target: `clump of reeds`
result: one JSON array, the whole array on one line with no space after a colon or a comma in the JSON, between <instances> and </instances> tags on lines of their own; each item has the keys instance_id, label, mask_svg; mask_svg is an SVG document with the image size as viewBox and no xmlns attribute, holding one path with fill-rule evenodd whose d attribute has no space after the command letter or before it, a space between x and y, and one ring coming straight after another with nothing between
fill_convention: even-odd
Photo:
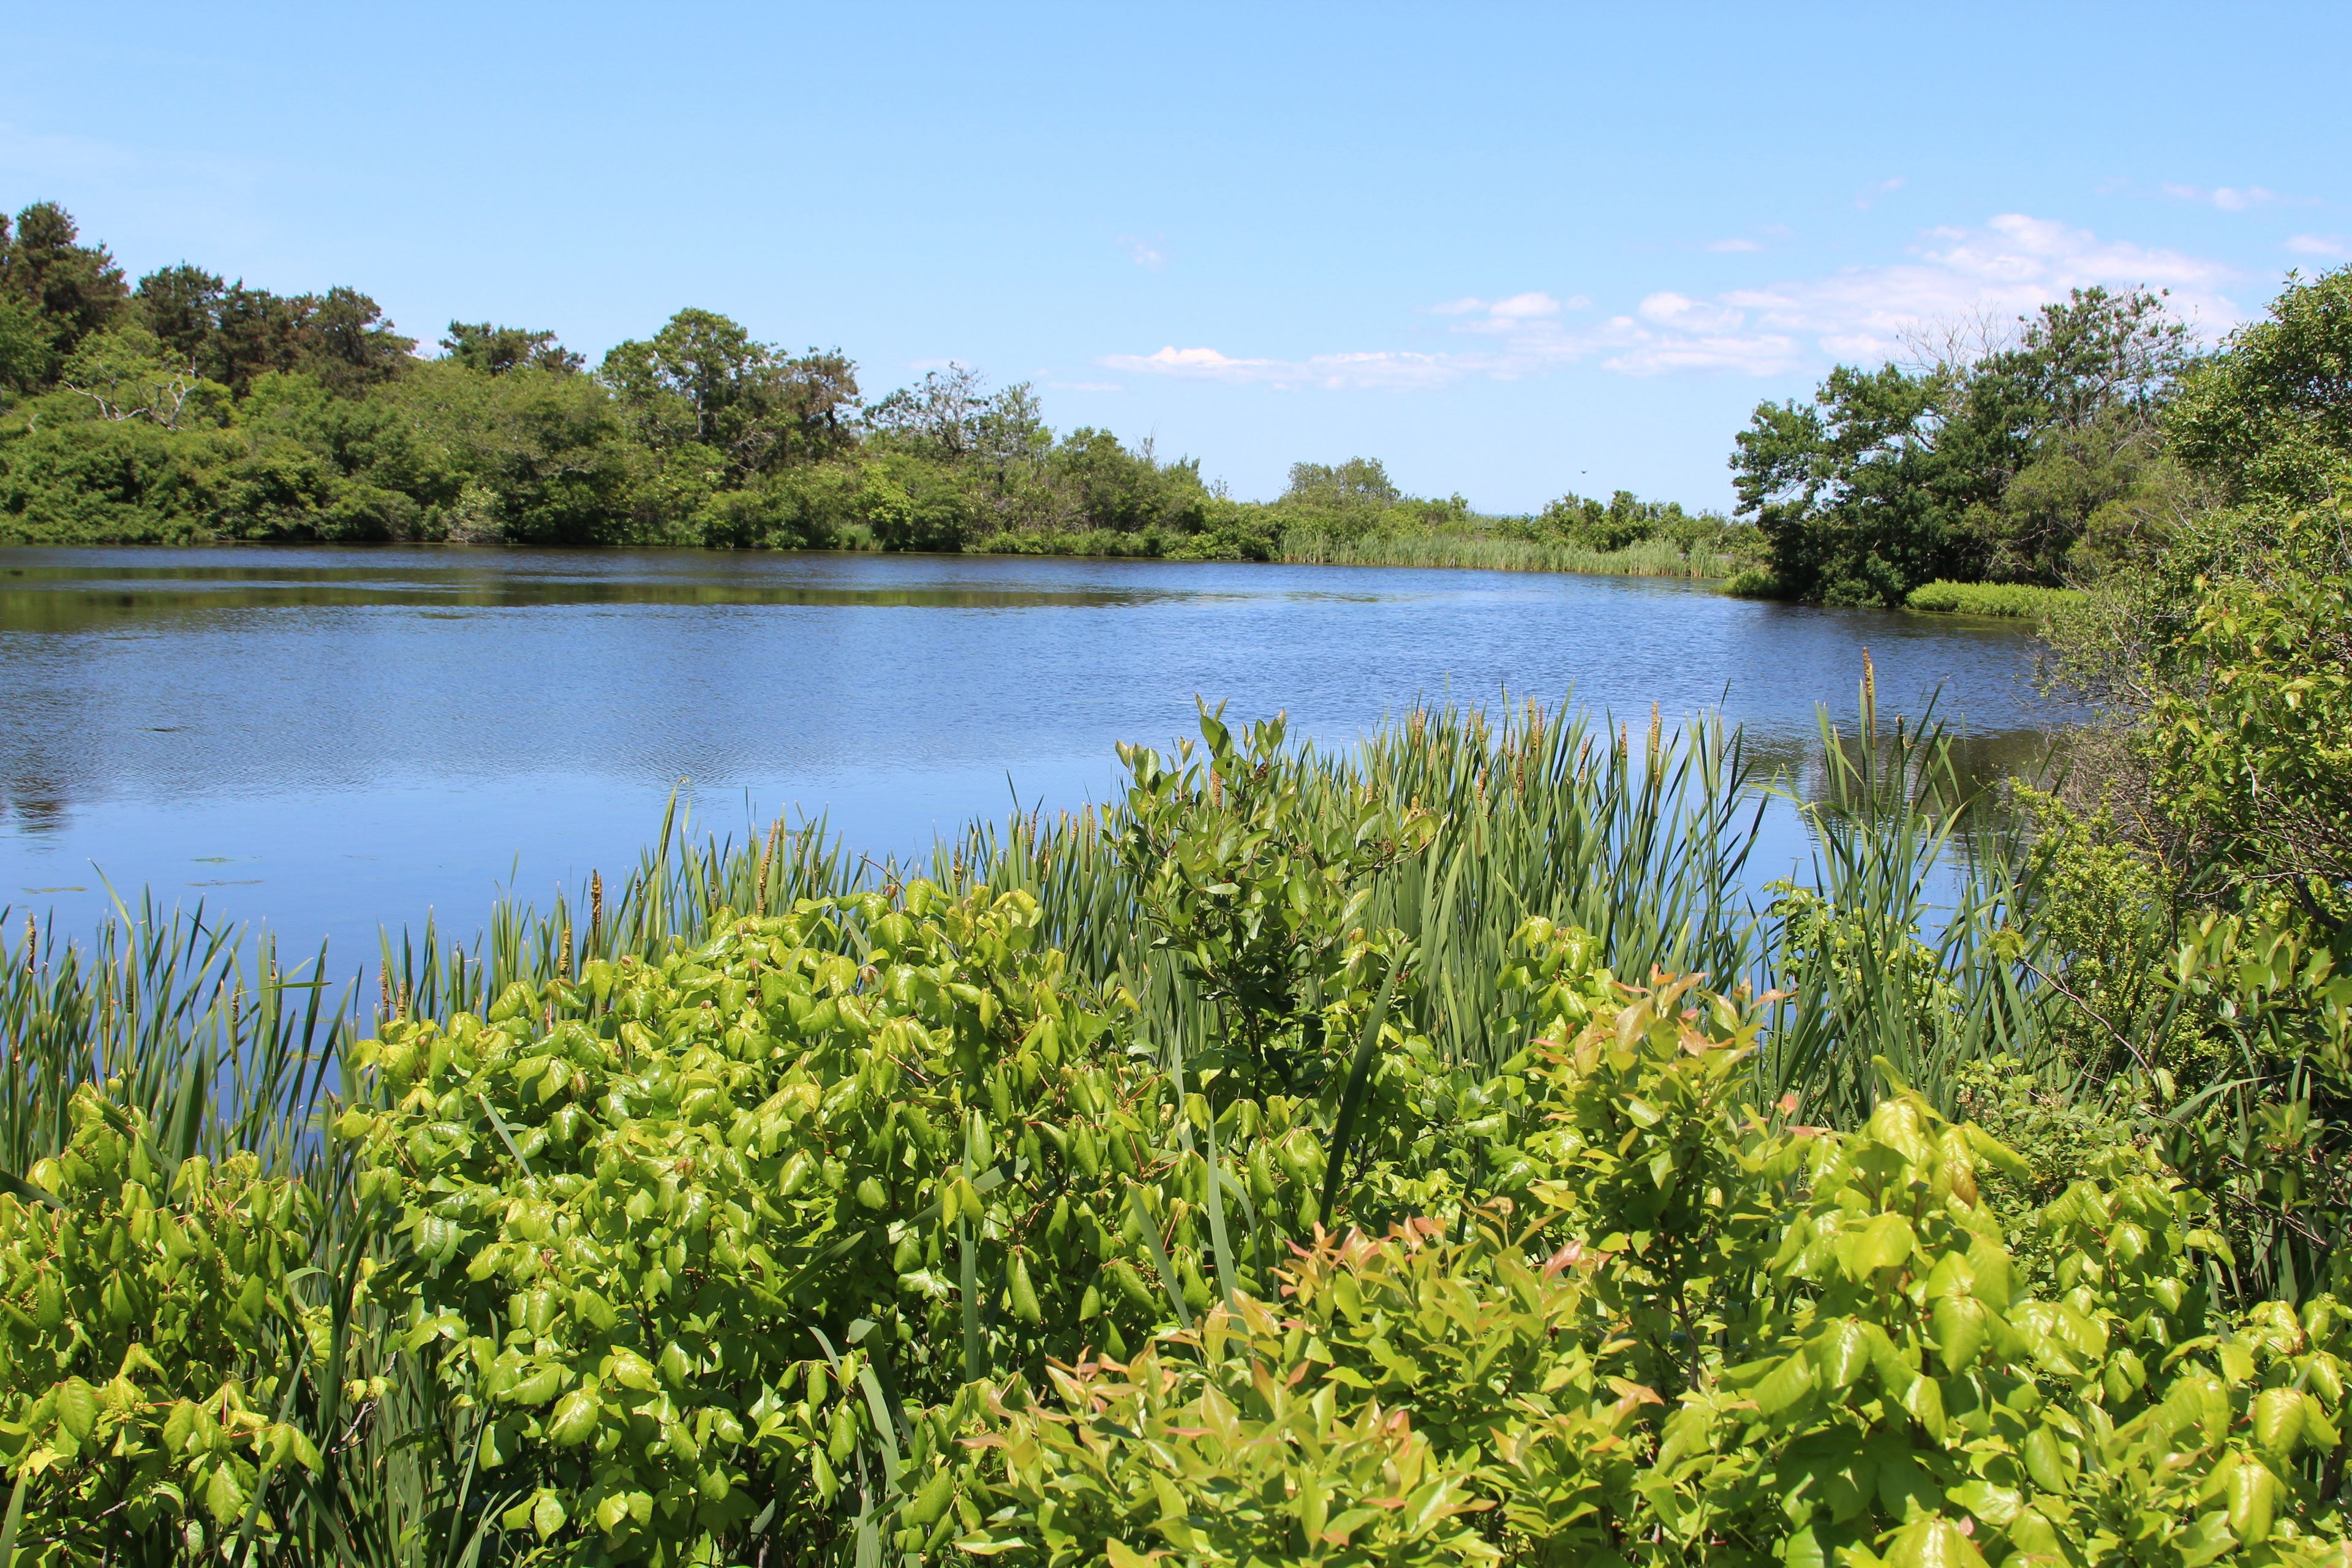
<instances>
[{"instance_id":1,"label":"clump of reeds","mask_svg":"<svg viewBox=\"0 0 2352 1568\"><path fill-rule=\"evenodd\" d=\"M1709 580L1728 576L1736 566L1730 556L1698 545L1686 552L1668 538L1642 540L1617 551L1599 551L1563 542L1419 531L1352 536L1310 528L1292 528L1281 537L1278 558L1289 563L1339 565L1372 565L1667 577Z\"/></svg>"}]
</instances>

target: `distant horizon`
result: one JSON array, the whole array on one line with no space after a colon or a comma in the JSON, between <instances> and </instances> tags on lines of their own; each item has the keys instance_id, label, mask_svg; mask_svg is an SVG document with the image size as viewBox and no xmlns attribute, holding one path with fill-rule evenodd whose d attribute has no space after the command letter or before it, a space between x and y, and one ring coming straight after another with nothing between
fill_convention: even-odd
<instances>
[{"instance_id":1,"label":"distant horizon","mask_svg":"<svg viewBox=\"0 0 2352 1568\"><path fill-rule=\"evenodd\" d=\"M2287 279L2352 259L2352 213L2328 78L2352 47L2352 14L2316 7L2099 13L2007 8L1957 16L1815 10L1791 23L1701 7L1671 23L1592 12L1204 11L1183 21L1027 9L983 19L922 6L880 14L698 8L681 22L608 10L416 8L385 19L247 6L193 34L181 13L132 5L102 36L59 14L0 23L0 44L24 66L0 86L0 205L57 200L135 277L182 259L280 292L361 288L428 354L452 318L552 330L590 361L689 305L728 313L765 341L847 353L869 399L952 360L1000 384L1033 381L1055 427L1095 426L1201 462L1240 500L1271 500L1293 462L1380 458L1402 489L1521 514L1570 489L1730 510L1730 442L1759 398L1802 395L1834 362L1888 358L1907 332L1975 315L2002 321L2079 285L2161 287L2208 341L2259 312ZM2225 102L2262 102L2262 119L2202 111Z\"/></svg>"}]
</instances>

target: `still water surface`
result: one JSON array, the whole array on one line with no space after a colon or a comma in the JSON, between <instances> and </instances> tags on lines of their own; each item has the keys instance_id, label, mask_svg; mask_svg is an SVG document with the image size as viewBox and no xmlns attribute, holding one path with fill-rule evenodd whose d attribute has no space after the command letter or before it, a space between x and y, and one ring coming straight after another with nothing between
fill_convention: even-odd
<instances>
[{"instance_id":1,"label":"still water surface","mask_svg":"<svg viewBox=\"0 0 2352 1568\"><path fill-rule=\"evenodd\" d=\"M2053 718L2031 693L2032 641L2017 627L1891 613L1820 610L1728 600L1700 587L1646 580L1466 572L968 557L443 549L0 550L0 900L83 928L102 915L109 885L268 924L301 945L327 936L350 963L373 953L376 928L438 910L445 926L473 930L499 892L530 895L633 862L680 781L703 826L736 833L782 812L825 816L853 846L878 856L918 850L973 816L1106 799L1119 777L1111 744L1190 732L1194 694L1230 700L1229 719L1289 711L1294 732L1336 745L1421 700L1567 699L1644 723L1654 702L1668 721L1717 706L1759 742L1793 743L1813 735L1819 705L1850 712L1865 647L1875 661L1882 709L1916 712L1930 700L1997 752L2028 753Z\"/></svg>"}]
</instances>

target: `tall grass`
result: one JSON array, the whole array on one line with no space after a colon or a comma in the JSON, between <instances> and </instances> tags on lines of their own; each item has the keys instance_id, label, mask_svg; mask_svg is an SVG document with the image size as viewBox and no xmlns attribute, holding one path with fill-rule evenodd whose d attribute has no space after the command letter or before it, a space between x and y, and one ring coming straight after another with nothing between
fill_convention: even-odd
<instances>
[{"instance_id":1,"label":"tall grass","mask_svg":"<svg viewBox=\"0 0 2352 1568\"><path fill-rule=\"evenodd\" d=\"M1597 551L1570 543L1432 531L1368 534L1351 537L1309 528L1291 528L1281 536L1278 559L1295 563L1420 567L1462 567L1505 571L1715 579L1729 575L1735 567L1730 557L1700 545L1686 552L1666 538L1644 540L1613 552Z\"/></svg>"},{"instance_id":2,"label":"tall grass","mask_svg":"<svg viewBox=\"0 0 2352 1568\"><path fill-rule=\"evenodd\" d=\"M1855 733L1822 719L1821 776L1804 797L1790 797L1811 829L1812 872L1802 889L1792 886L1767 910L1767 947L1779 993L1759 1059L1759 1087L1769 1099L1793 1093L1809 1117L1848 1127L1866 1117L1883 1086L1874 1062L1880 1059L1949 1112L1958 1072L1970 1063L2005 1056L2037 1074L2059 1072L2043 1022L2050 994L2026 982L2042 939L2032 922L2013 919L2031 900L2030 864L2012 823L1986 809L1986 788L1962 773L1949 740L1929 719L1916 727L1901 718L1882 731L1867 658Z\"/></svg>"},{"instance_id":3,"label":"tall grass","mask_svg":"<svg viewBox=\"0 0 2352 1568\"><path fill-rule=\"evenodd\" d=\"M1956 582L1938 580L1914 588L1906 597L1906 607L1916 611L2005 618L2044 619L2082 598L2080 591L2023 584Z\"/></svg>"},{"instance_id":4,"label":"tall grass","mask_svg":"<svg viewBox=\"0 0 2352 1568\"><path fill-rule=\"evenodd\" d=\"M1454 1059L1487 1066L1501 957L1513 931L1534 913L1581 926L1598 936L1621 973L1700 970L1734 981L1756 967L1758 926L1738 889L1764 808L1741 739L1710 721L1666 731L1654 716L1643 733L1528 705L1496 720L1475 709L1418 710L1349 750L1316 758L1299 794L1307 810L1338 818L1360 794L1422 805L1444 824L1429 851L1395 867L1377 883L1366 920L1402 930L1421 950L1420 968L1433 977L1414 1022ZM1150 952L1130 879L1114 854L1111 827L1100 812L976 824L935 850L928 872L948 885L1026 889L1044 908L1046 934L1088 978L1125 984L1144 1005L1144 1026L1158 1037L1198 1038L1206 1025L1167 958Z\"/></svg>"},{"instance_id":5,"label":"tall grass","mask_svg":"<svg viewBox=\"0 0 2352 1568\"><path fill-rule=\"evenodd\" d=\"M308 963L287 967L272 935L208 921L204 910L163 911L149 894L136 911L119 904L116 915L86 939L65 939L28 913L17 926L12 911L0 909L0 1159L13 1173L62 1147L69 1131L68 1105L78 1085L120 1078L131 1100L149 1110L173 1159L247 1148L278 1169L298 1167L316 1151L315 1111L322 1092L335 1086L351 1023L348 985L338 989L329 973L324 948Z\"/></svg>"},{"instance_id":6,"label":"tall grass","mask_svg":"<svg viewBox=\"0 0 2352 1568\"><path fill-rule=\"evenodd\" d=\"M1955 765L1952 743L1935 725L1881 724L1866 686L1859 730L1851 736L1825 721L1811 786L1765 778L1744 738L1712 720L1639 728L1530 704L1497 715L1461 707L1416 710L1350 747L1312 756L1300 794L1307 809L1337 815L1365 792L1433 811L1444 826L1431 850L1384 873L1366 918L1404 931L1430 977L1415 1023L1456 1060L1486 1061L1501 952L1517 924L1535 913L1591 931L1615 971L1636 980L1657 969L1781 988L1764 1069L1774 1089L1804 1086L1853 1114L1881 1049L1933 1091L1958 1058L2034 1047L2036 1003L1995 937L2020 898L2014 847L1970 815L1983 787ZM974 823L913 864L856 857L820 819L740 837L701 835L675 802L638 861L535 905L502 900L471 938L454 941L434 922L383 936L373 998L335 979L326 952L289 968L269 938L145 902L78 942L26 921L0 934L0 1156L16 1172L62 1143L71 1088L114 1075L193 1151L247 1147L289 1169L307 1158L323 1100L342 1093L341 1047L364 1030L366 1015L437 1017L486 1009L509 984L577 973L583 963L699 940L716 918L927 876L952 888L1025 889L1042 903L1046 934L1088 978L1126 984L1144 1005L1146 1029L1183 1032L1200 1022L1171 968L1150 951L1130 879L1114 852L1116 807ZM1785 921L1751 899L1745 878L1771 788L1805 816L1815 847L1811 884L1851 929L1838 964L1795 953ZM1958 1008L1948 1020L1917 1004L1916 986L1931 970ZM1903 944L1927 931L1927 968Z\"/></svg>"}]
</instances>

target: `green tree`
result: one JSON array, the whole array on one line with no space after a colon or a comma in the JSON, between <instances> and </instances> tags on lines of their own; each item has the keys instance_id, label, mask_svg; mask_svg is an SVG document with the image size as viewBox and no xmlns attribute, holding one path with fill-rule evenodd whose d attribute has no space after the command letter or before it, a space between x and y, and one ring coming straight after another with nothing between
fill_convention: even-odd
<instances>
[{"instance_id":1,"label":"green tree","mask_svg":"<svg viewBox=\"0 0 2352 1568\"><path fill-rule=\"evenodd\" d=\"M244 397L258 377L273 373L305 373L339 395L356 395L393 379L408 366L415 341L397 333L372 297L342 286L319 295L281 296L238 282L206 297L207 275L158 281L152 313L166 324L154 330L194 341L191 352L199 372Z\"/></svg>"},{"instance_id":2,"label":"green tree","mask_svg":"<svg viewBox=\"0 0 2352 1568\"><path fill-rule=\"evenodd\" d=\"M80 246L77 224L62 206L46 202L30 205L17 215L12 230L5 215L0 215L0 295L30 309L46 325L48 358L38 379L45 380L82 339L111 322L127 296L121 270L103 245Z\"/></svg>"},{"instance_id":3,"label":"green tree","mask_svg":"<svg viewBox=\"0 0 2352 1568\"><path fill-rule=\"evenodd\" d=\"M2184 326L2170 316L2161 295L2143 289L2118 294L2091 288L2021 320L2014 341L1974 356L1945 353L1921 367L1834 368L1810 400L1762 403L1736 439L1732 463L1740 514L1759 523L1781 591L1832 604L1895 605L1924 581L2058 583L2098 509L2131 493L2155 455L2156 421L2190 357Z\"/></svg>"},{"instance_id":4,"label":"green tree","mask_svg":"<svg viewBox=\"0 0 2352 1568\"><path fill-rule=\"evenodd\" d=\"M1549 503L1535 523L1544 532L1588 549L1612 552L1649 538L1669 538L1686 547L1692 540L1718 533L1725 523L1719 514L1691 515L1676 502L1643 501L1631 491L1620 489L1606 502L1569 493Z\"/></svg>"},{"instance_id":5,"label":"green tree","mask_svg":"<svg viewBox=\"0 0 2352 1568\"><path fill-rule=\"evenodd\" d=\"M918 384L891 392L864 410L863 422L868 431L892 444L950 464L979 454L982 439L982 426L995 401L984 393L981 375L967 366L952 363L944 370L929 371Z\"/></svg>"},{"instance_id":6,"label":"green tree","mask_svg":"<svg viewBox=\"0 0 2352 1568\"><path fill-rule=\"evenodd\" d=\"M553 331L495 326L488 322L468 323L453 321L440 344L446 356L467 368L495 375L525 366L563 374L577 372L585 364L582 355L563 348Z\"/></svg>"},{"instance_id":7,"label":"green tree","mask_svg":"<svg viewBox=\"0 0 2352 1568\"><path fill-rule=\"evenodd\" d=\"M183 359L194 364L220 326L221 306L227 289L221 277L184 262L146 274L140 280L132 299L137 311L147 329Z\"/></svg>"},{"instance_id":8,"label":"green tree","mask_svg":"<svg viewBox=\"0 0 2352 1568\"><path fill-rule=\"evenodd\" d=\"M853 365L835 351L790 358L752 339L741 325L716 312L691 309L678 311L653 339L625 342L607 353L598 374L611 387L642 438L658 450L693 443L720 453L730 480L823 458L846 448L853 437L849 420L858 397Z\"/></svg>"},{"instance_id":9,"label":"green tree","mask_svg":"<svg viewBox=\"0 0 2352 1568\"><path fill-rule=\"evenodd\" d=\"M1388 477L1383 463L1378 458L1351 458L1337 465L1295 462L1290 468L1288 485L1281 500L1296 505L1325 509L1384 508L1397 504L1403 497Z\"/></svg>"},{"instance_id":10,"label":"green tree","mask_svg":"<svg viewBox=\"0 0 2352 1568\"><path fill-rule=\"evenodd\" d=\"M1736 439L1733 464L1739 514L1754 519L1769 550L1771 567L1784 592L1832 604L1894 605L1920 583L1941 577L1974 581L1941 500L1933 437L1948 379L1942 373L1913 374L1889 363L1874 373L1837 366L1809 402L1762 403Z\"/></svg>"},{"instance_id":11,"label":"green tree","mask_svg":"<svg viewBox=\"0 0 2352 1568\"><path fill-rule=\"evenodd\" d=\"M2352 265L2306 282L2297 279L2273 302L2266 318L2233 333L2225 350L2189 375L2166 429L2182 461L2221 484L2233 500L2272 497L2292 505L2307 505L2344 490L2352 469Z\"/></svg>"},{"instance_id":12,"label":"green tree","mask_svg":"<svg viewBox=\"0 0 2352 1568\"><path fill-rule=\"evenodd\" d=\"M0 294L0 388L25 392L34 390L46 375L50 361L49 337L44 319L26 302Z\"/></svg>"},{"instance_id":13,"label":"green tree","mask_svg":"<svg viewBox=\"0 0 2352 1568\"><path fill-rule=\"evenodd\" d=\"M143 419L171 430L184 422L217 421L226 411L226 389L201 380L188 362L145 327L133 322L84 339L61 367L58 379L62 389L88 401L99 416L108 420Z\"/></svg>"}]
</instances>

